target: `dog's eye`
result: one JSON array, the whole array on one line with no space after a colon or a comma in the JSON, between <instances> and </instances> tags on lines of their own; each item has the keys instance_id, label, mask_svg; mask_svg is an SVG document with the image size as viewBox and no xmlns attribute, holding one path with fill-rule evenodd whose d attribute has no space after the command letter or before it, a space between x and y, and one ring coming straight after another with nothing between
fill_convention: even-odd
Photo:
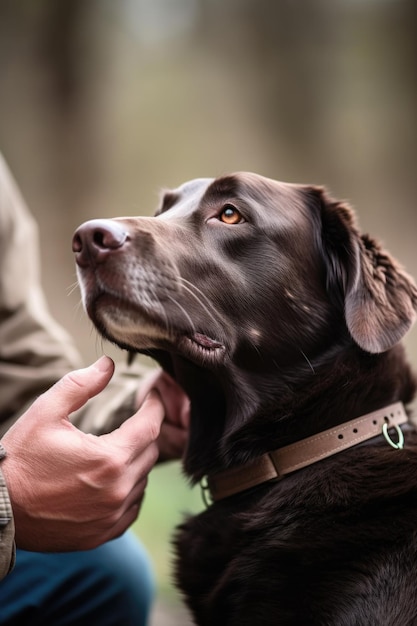
<instances>
[{"instance_id":1,"label":"dog's eye","mask_svg":"<svg viewBox=\"0 0 417 626\"><path fill-rule=\"evenodd\" d=\"M244 218L235 206L231 204L224 205L220 214L219 218L224 224L232 225L240 223L244 221Z\"/></svg>"}]
</instances>

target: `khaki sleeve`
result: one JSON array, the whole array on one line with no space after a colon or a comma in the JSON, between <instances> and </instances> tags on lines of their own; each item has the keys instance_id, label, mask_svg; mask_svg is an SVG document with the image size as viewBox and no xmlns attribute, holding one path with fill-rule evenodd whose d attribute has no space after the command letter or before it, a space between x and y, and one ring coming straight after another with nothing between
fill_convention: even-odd
<instances>
[{"instance_id":1,"label":"khaki sleeve","mask_svg":"<svg viewBox=\"0 0 417 626\"><path fill-rule=\"evenodd\" d=\"M39 395L45 391L67 372L82 367L81 359L71 338L50 315L41 286L39 263L39 248L37 227L4 161L0 154L0 399L0 437ZM98 434L111 431L134 412L136 391L144 369L139 366L131 368L118 365L114 377L106 389L75 414L73 420L80 429Z\"/></svg>"},{"instance_id":2,"label":"khaki sleeve","mask_svg":"<svg viewBox=\"0 0 417 626\"><path fill-rule=\"evenodd\" d=\"M35 397L44 391L69 370L80 367L81 363L80 358L69 336L54 320L48 310L40 284L38 240L37 227L24 202L4 162L0 157L0 399L0 432L3 432Z\"/></svg>"}]
</instances>

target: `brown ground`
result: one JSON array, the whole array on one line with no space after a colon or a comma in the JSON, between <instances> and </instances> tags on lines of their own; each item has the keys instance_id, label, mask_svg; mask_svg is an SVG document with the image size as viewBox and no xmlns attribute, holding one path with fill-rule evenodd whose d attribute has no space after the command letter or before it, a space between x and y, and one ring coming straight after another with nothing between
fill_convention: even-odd
<instances>
[{"instance_id":1,"label":"brown ground","mask_svg":"<svg viewBox=\"0 0 417 626\"><path fill-rule=\"evenodd\" d=\"M159 600L155 604L149 626L192 626L193 624L185 608L176 604L173 606Z\"/></svg>"}]
</instances>

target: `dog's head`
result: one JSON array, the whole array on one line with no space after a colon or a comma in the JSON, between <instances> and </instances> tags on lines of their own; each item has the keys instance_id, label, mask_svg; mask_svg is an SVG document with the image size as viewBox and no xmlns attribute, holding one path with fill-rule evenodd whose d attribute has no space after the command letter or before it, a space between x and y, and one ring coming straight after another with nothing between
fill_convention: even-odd
<instances>
[{"instance_id":1,"label":"dog's head","mask_svg":"<svg viewBox=\"0 0 417 626\"><path fill-rule=\"evenodd\" d=\"M291 384L316 373L318 365L347 345L374 355L388 350L401 340L415 319L417 290L410 278L378 244L359 233L351 208L330 198L323 188L283 183L245 172L218 178L194 180L164 194L155 217L130 217L86 222L76 231L73 243L84 305L92 321L104 336L126 349L152 354L182 383L191 396L195 395L200 412L217 412L221 417L212 418L212 443L250 418L274 405L277 393L291 395Z\"/></svg>"}]
</instances>

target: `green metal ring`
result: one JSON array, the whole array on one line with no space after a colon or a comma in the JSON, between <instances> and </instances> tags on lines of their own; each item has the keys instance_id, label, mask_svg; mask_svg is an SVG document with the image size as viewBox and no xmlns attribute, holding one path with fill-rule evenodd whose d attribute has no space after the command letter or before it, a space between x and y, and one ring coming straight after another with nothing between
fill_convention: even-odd
<instances>
[{"instance_id":1,"label":"green metal ring","mask_svg":"<svg viewBox=\"0 0 417 626\"><path fill-rule=\"evenodd\" d=\"M395 449L403 449L404 443L404 436L399 426L394 424L390 426L387 422L382 425L382 431L387 443ZM391 438L388 432L388 428L395 428L398 437L398 441L396 444Z\"/></svg>"}]
</instances>

